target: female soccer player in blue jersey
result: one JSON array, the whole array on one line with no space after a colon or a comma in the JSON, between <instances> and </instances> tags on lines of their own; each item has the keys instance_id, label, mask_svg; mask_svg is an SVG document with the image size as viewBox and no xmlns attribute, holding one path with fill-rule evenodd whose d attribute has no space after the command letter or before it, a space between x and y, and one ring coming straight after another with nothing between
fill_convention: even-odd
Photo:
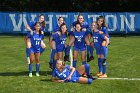
<instances>
[{"instance_id":1,"label":"female soccer player in blue jersey","mask_svg":"<svg viewBox=\"0 0 140 93\"><path fill-rule=\"evenodd\" d=\"M107 38L104 34L101 34L98 29L97 23L95 22L93 22L92 25L92 31L93 31L92 35L94 43L94 46L96 50L96 54L98 55L98 60L99 74L98 72L97 76L102 77L107 77L106 72L106 64L104 54L103 55L104 51L103 48L102 43L105 39L106 43L105 47L106 45L106 48L109 42L108 36Z\"/></svg>"},{"instance_id":2,"label":"female soccer player in blue jersey","mask_svg":"<svg viewBox=\"0 0 140 93\"><path fill-rule=\"evenodd\" d=\"M107 28L104 17L103 16L99 16L97 23L98 25L98 29L103 32L100 33L104 32L103 33L106 37L110 38ZM104 52L104 56L106 60L107 53L108 51L108 47L106 47L106 43L108 43L104 40L102 43L103 48Z\"/></svg>"},{"instance_id":3,"label":"female soccer player in blue jersey","mask_svg":"<svg viewBox=\"0 0 140 93\"><path fill-rule=\"evenodd\" d=\"M30 21L26 26L27 31L28 29L27 35L24 39L26 44L26 53L28 64L30 63L30 57L29 59L30 53L31 44L30 37L30 33L32 30L33 32L35 28L34 27L34 26L37 21L35 19L34 21ZM42 13L39 17L38 22L40 22L41 27L41 31L45 31L46 24L45 21L45 17ZM40 51L41 53L45 50L46 46L44 42L42 40L41 42L41 50Z\"/></svg>"},{"instance_id":4,"label":"female soccer player in blue jersey","mask_svg":"<svg viewBox=\"0 0 140 93\"><path fill-rule=\"evenodd\" d=\"M56 50L57 58L54 58L53 56L53 61L54 59L53 64L53 68L55 68L56 62L56 60L62 60L63 58L63 51L64 51L66 46L67 46L65 42L66 42L67 34L67 27L65 23L63 23L62 25L61 23L60 30L60 31L55 33L51 36L50 40L55 42L56 48ZM55 56L55 55L54 54L54 56Z\"/></svg>"},{"instance_id":5,"label":"female soccer player in blue jersey","mask_svg":"<svg viewBox=\"0 0 140 93\"><path fill-rule=\"evenodd\" d=\"M39 76L39 70L40 66L39 62L40 56L41 50L40 52L41 46L41 41L42 41L44 37L44 33L45 32L41 31L41 27L40 22L36 22L34 26L34 31L31 31L30 34L31 47L30 52L30 56L29 71L29 77L32 77L32 64L34 61L34 57L35 55L36 69L36 76Z\"/></svg>"},{"instance_id":6,"label":"female soccer player in blue jersey","mask_svg":"<svg viewBox=\"0 0 140 93\"><path fill-rule=\"evenodd\" d=\"M74 67L67 65L66 66L62 60L57 60L56 67L53 71L51 79L53 82L76 82L84 84L91 84L93 80L97 79L95 78L93 78L90 74L90 66L87 64L85 64L81 66L76 70ZM85 72L87 73L87 77L81 77L81 75Z\"/></svg>"},{"instance_id":7,"label":"female soccer player in blue jersey","mask_svg":"<svg viewBox=\"0 0 140 93\"><path fill-rule=\"evenodd\" d=\"M82 30L82 27L80 23L78 21L76 24L75 31L73 33L73 37L70 39L69 44L67 47L67 53L68 51L67 55L68 53L69 55L70 47L74 42L74 56L73 67L77 68L76 67L76 65L78 56L78 52L80 49L81 54L82 64L86 64L86 43L88 45L87 49L88 48L87 50L89 50L89 42L90 44L87 34L87 32Z\"/></svg>"},{"instance_id":8,"label":"female soccer player in blue jersey","mask_svg":"<svg viewBox=\"0 0 140 93\"><path fill-rule=\"evenodd\" d=\"M72 24L72 31L68 34L70 34L70 41L73 36L73 32L77 29L74 28L76 28L76 24L79 23L80 23L81 27L81 30L85 32L86 32L86 33L88 37L87 39L91 40L90 39L90 27L88 23L84 20L84 16L80 14L79 16L78 14L77 21L74 21ZM89 61L89 54L90 50L87 50L87 61ZM69 59L69 55L67 53L66 55L66 59ZM93 54L90 58L91 60L94 59L93 56ZM89 47L87 43L87 49Z\"/></svg>"},{"instance_id":9,"label":"female soccer player in blue jersey","mask_svg":"<svg viewBox=\"0 0 140 93\"><path fill-rule=\"evenodd\" d=\"M49 67L52 68L53 66L54 57L56 52L56 43L51 39L49 40L50 44L50 45L52 49L49 63ZM64 18L63 17L59 17L58 20L58 24L54 27L52 32L51 35L53 35L55 33L60 31L60 28L61 24L65 23L64 20ZM56 63L56 62L55 61L55 63Z\"/></svg>"}]
</instances>

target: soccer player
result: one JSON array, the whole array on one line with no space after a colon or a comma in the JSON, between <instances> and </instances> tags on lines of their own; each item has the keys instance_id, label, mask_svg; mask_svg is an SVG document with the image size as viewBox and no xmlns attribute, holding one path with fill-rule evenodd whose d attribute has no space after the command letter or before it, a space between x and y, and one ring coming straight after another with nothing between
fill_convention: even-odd
<instances>
[{"instance_id":1,"label":"soccer player","mask_svg":"<svg viewBox=\"0 0 140 93\"><path fill-rule=\"evenodd\" d=\"M30 37L30 32L34 31L35 30L34 26L37 21L36 20L29 22L26 26L27 31L28 29L27 35L24 39L26 44L26 53L28 65L30 62L30 57L29 59L30 53L31 44ZM45 17L42 13L39 17L38 22L40 22L41 27L41 31L45 31L46 24L45 21ZM45 51L46 46L44 42L42 40L41 43L41 47L40 52L43 53L44 49Z\"/></svg>"},{"instance_id":2,"label":"soccer player","mask_svg":"<svg viewBox=\"0 0 140 93\"><path fill-rule=\"evenodd\" d=\"M78 56L78 52L80 49L81 54L82 64L86 64L86 43L88 45L87 49L88 48L87 50L89 50L89 45L90 43L88 38L87 33L86 31L82 31L82 27L80 23L78 21L76 24L75 31L73 33L73 37L70 39L69 44L67 47L67 54L69 54L70 48L73 43L74 43L74 56L73 67L77 68L76 67L76 65Z\"/></svg>"},{"instance_id":3,"label":"soccer player","mask_svg":"<svg viewBox=\"0 0 140 93\"><path fill-rule=\"evenodd\" d=\"M70 40L72 37L72 33L75 31L76 23L80 23L81 27L82 27L82 31L85 31L87 33L88 37L87 39L91 40L90 39L90 27L88 23L88 21L87 23L84 19L84 16L80 14L79 16L78 14L77 21L74 21L72 24L72 31L68 34L70 34ZM89 54L90 50L87 50L87 61L89 61ZM95 58L93 57L92 55L90 58L91 60ZM68 57L68 55L66 59L70 59ZM89 47L88 44L87 47Z\"/></svg>"},{"instance_id":4,"label":"soccer player","mask_svg":"<svg viewBox=\"0 0 140 93\"><path fill-rule=\"evenodd\" d=\"M98 25L98 29L103 32L99 32L102 33L107 37L110 38L107 28L104 17L103 16L99 16L97 23ZM108 51L108 47L106 47L106 43L108 43L104 40L102 43L102 47L103 46L105 61L106 59L106 58Z\"/></svg>"},{"instance_id":5,"label":"soccer player","mask_svg":"<svg viewBox=\"0 0 140 93\"><path fill-rule=\"evenodd\" d=\"M107 38L104 34L103 34L99 32L98 27L96 22L93 22L92 25L92 31L93 31L92 35L94 43L94 46L96 50L96 53L98 57L98 61L99 73L98 72L97 76L103 78L103 77L107 77L106 72L106 64L104 54L103 55L104 51L103 48L102 43L105 39L106 43L105 47L106 45L106 48L109 42L108 36Z\"/></svg>"},{"instance_id":6,"label":"soccer player","mask_svg":"<svg viewBox=\"0 0 140 93\"><path fill-rule=\"evenodd\" d=\"M32 77L32 63L34 62L34 58L35 59L36 65L36 76L39 76L39 70L40 66L39 62L40 56L41 50L40 52L41 46L41 41L42 41L44 37L44 33L45 32L41 31L41 27L40 22L36 22L34 26L34 28L35 30L30 32L30 36L31 46L30 56L29 71L29 77ZM35 58L33 57L35 56Z\"/></svg>"},{"instance_id":7,"label":"soccer player","mask_svg":"<svg viewBox=\"0 0 140 93\"><path fill-rule=\"evenodd\" d=\"M49 40L50 44L50 45L52 49L49 63L49 67L52 68L53 68L53 63L56 51L56 43L51 39ZM58 20L58 24L54 27L52 32L51 35L53 35L55 33L60 31L60 28L61 24L65 23L64 20L64 18L63 17L59 17ZM56 63L56 62L55 61L55 63Z\"/></svg>"},{"instance_id":8,"label":"soccer player","mask_svg":"<svg viewBox=\"0 0 140 93\"><path fill-rule=\"evenodd\" d=\"M56 60L62 60L63 58L63 51L64 51L66 46L67 46L65 42L66 42L67 34L67 27L65 23L63 23L62 25L61 23L60 30L60 31L55 33L51 36L50 40L55 42L56 46L56 53L55 54L57 54L57 58L54 57L53 60L54 60L53 63L53 70L55 68L56 64ZM55 56L56 55L54 55L54 56Z\"/></svg>"},{"instance_id":9,"label":"soccer player","mask_svg":"<svg viewBox=\"0 0 140 93\"><path fill-rule=\"evenodd\" d=\"M84 84L91 84L93 80L97 79L93 77L90 75L90 66L87 64L85 64L81 66L76 70L74 67L67 65L66 66L62 60L57 60L56 67L53 71L51 79L53 82L76 82ZM88 74L87 77L81 77L81 75L85 72Z\"/></svg>"}]
</instances>

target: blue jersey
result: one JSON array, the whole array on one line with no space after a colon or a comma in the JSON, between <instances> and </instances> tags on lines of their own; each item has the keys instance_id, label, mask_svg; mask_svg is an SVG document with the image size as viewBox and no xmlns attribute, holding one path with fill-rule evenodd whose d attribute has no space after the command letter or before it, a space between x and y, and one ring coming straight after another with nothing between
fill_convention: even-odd
<instances>
[{"instance_id":1,"label":"blue jersey","mask_svg":"<svg viewBox=\"0 0 140 93\"><path fill-rule=\"evenodd\" d=\"M93 32L92 37L93 35L94 46L96 50L96 54L98 55L103 54L104 51L103 50L102 43L105 37L105 35L103 34L99 34L99 31L95 32Z\"/></svg>"},{"instance_id":2,"label":"blue jersey","mask_svg":"<svg viewBox=\"0 0 140 93\"><path fill-rule=\"evenodd\" d=\"M107 28L108 27L101 27L99 30L103 32L103 33L108 35L108 38L110 38Z\"/></svg>"},{"instance_id":3,"label":"blue jersey","mask_svg":"<svg viewBox=\"0 0 140 93\"><path fill-rule=\"evenodd\" d=\"M39 37L39 34L36 34L35 30L32 35L31 33L31 39L30 37L31 42L31 46L32 46L34 52L39 52L41 47L41 42L44 37L44 35L42 33Z\"/></svg>"},{"instance_id":4,"label":"blue jersey","mask_svg":"<svg viewBox=\"0 0 140 93\"><path fill-rule=\"evenodd\" d=\"M61 45L59 44L65 45L66 39L66 34L62 34L61 36L57 33L53 34L52 37L53 41L55 41L56 45Z\"/></svg>"},{"instance_id":5,"label":"blue jersey","mask_svg":"<svg viewBox=\"0 0 140 93\"><path fill-rule=\"evenodd\" d=\"M57 24L53 29L52 33L53 32L61 31L60 30L60 26Z\"/></svg>"},{"instance_id":6,"label":"blue jersey","mask_svg":"<svg viewBox=\"0 0 140 93\"><path fill-rule=\"evenodd\" d=\"M74 39L75 37L74 46L80 47L85 46L86 42L85 44L85 38L87 35L88 34L84 31L79 31L81 32L74 31L73 33Z\"/></svg>"},{"instance_id":7,"label":"blue jersey","mask_svg":"<svg viewBox=\"0 0 140 93\"><path fill-rule=\"evenodd\" d=\"M52 77L57 77L62 80L64 80L69 76L71 72L70 67L69 65L66 65L61 73L57 68L54 69L52 73ZM77 70L75 70L72 76L70 81L68 82L78 82L80 75Z\"/></svg>"},{"instance_id":8,"label":"blue jersey","mask_svg":"<svg viewBox=\"0 0 140 93\"><path fill-rule=\"evenodd\" d=\"M95 47L99 47L102 46L102 43L105 37L105 35L103 34L99 34L99 31L95 32L93 32L92 37L93 35L94 45Z\"/></svg>"},{"instance_id":9,"label":"blue jersey","mask_svg":"<svg viewBox=\"0 0 140 93\"><path fill-rule=\"evenodd\" d=\"M61 36L57 33L56 33L52 35L53 42L54 40L56 44L56 48L57 52L61 52L64 51L65 47L66 38L66 34L62 34Z\"/></svg>"}]
</instances>

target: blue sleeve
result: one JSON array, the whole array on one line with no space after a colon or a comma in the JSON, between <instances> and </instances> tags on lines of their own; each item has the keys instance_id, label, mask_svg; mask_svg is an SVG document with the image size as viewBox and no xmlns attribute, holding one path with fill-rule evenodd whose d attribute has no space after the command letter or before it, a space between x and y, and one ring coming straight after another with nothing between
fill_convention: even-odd
<instances>
[{"instance_id":1,"label":"blue sleeve","mask_svg":"<svg viewBox=\"0 0 140 93\"><path fill-rule=\"evenodd\" d=\"M54 26L52 33L53 32L55 32L60 31L60 27L58 25Z\"/></svg>"},{"instance_id":2,"label":"blue sleeve","mask_svg":"<svg viewBox=\"0 0 140 93\"><path fill-rule=\"evenodd\" d=\"M76 26L76 22L78 21L74 21L72 24L73 28L74 27Z\"/></svg>"},{"instance_id":3,"label":"blue sleeve","mask_svg":"<svg viewBox=\"0 0 140 93\"><path fill-rule=\"evenodd\" d=\"M41 39L44 39L44 34L42 34L41 37Z\"/></svg>"},{"instance_id":4,"label":"blue sleeve","mask_svg":"<svg viewBox=\"0 0 140 93\"><path fill-rule=\"evenodd\" d=\"M73 37L73 31L71 31L70 30L69 35L72 35Z\"/></svg>"},{"instance_id":5,"label":"blue sleeve","mask_svg":"<svg viewBox=\"0 0 140 93\"><path fill-rule=\"evenodd\" d=\"M108 31L106 27L102 27L104 28L102 29L104 33L104 34L108 34Z\"/></svg>"},{"instance_id":6,"label":"blue sleeve","mask_svg":"<svg viewBox=\"0 0 140 93\"><path fill-rule=\"evenodd\" d=\"M70 69L70 65L66 65L66 68L69 69Z\"/></svg>"},{"instance_id":7,"label":"blue sleeve","mask_svg":"<svg viewBox=\"0 0 140 93\"><path fill-rule=\"evenodd\" d=\"M58 38L58 33L57 35L56 33L52 35L52 39L55 40Z\"/></svg>"},{"instance_id":8,"label":"blue sleeve","mask_svg":"<svg viewBox=\"0 0 140 93\"><path fill-rule=\"evenodd\" d=\"M91 33L88 31L86 31L85 33L85 37L86 36Z\"/></svg>"},{"instance_id":9,"label":"blue sleeve","mask_svg":"<svg viewBox=\"0 0 140 93\"><path fill-rule=\"evenodd\" d=\"M52 73L52 77L56 77L57 76L56 73L56 69L54 69Z\"/></svg>"},{"instance_id":10,"label":"blue sleeve","mask_svg":"<svg viewBox=\"0 0 140 93\"><path fill-rule=\"evenodd\" d=\"M34 29L35 21L30 21L28 24L33 31Z\"/></svg>"},{"instance_id":11,"label":"blue sleeve","mask_svg":"<svg viewBox=\"0 0 140 93\"><path fill-rule=\"evenodd\" d=\"M99 35L103 40L105 37L105 35L103 34L99 34Z\"/></svg>"}]
</instances>

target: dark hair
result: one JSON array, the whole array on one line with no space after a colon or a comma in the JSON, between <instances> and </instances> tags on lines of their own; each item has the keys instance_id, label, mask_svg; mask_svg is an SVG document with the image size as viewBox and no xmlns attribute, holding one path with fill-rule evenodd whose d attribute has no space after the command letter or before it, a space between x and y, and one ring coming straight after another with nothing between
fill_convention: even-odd
<instances>
[{"instance_id":1,"label":"dark hair","mask_svg":"<svg viewBox=\"0 0 140 93\"><path fill-rule=\"evenodd\" d=\"M35 27L38 23L39 24L41 23L38 21L34 24ZM39 36L41 36L41 28L39 31ZM35 30L36 30L36 29L35 28Z\"/></svg>"},{"instance_id":2,"label":"dark hair","mask_svg":"<svg viewBox=\"0 0 140 93\"><path fill-rule=\"evenodd\" d=\"M58 21L59 21L61 17L64 21L64 17L60 16L58 19Z\"/></svg>"},{"instance_id":3,"label":"dark hair","mask_svg":"<svg viewBox=\"0 0 140 93\"><path fill-rule=\"evenodd\" d=\"M77 18L77 22L79 22L79 17L82 16L84 20L84 16L81 14L79 14Z\"/></svg>"},{"instance_id":4,"label":"dark hair","mask_svg":"<svg viewBox=\"0 0 140 93\"><path fill-rule=\"evenodd\" d=\"M77 24L78 25L79 24L81 28L80 30L82 30L82 26L80 22L76 22L75 26L75 28Z\"/></svg>"},{"instance_id":5,"label":"dark hair","mask_svg":"<svg viewBox=\"0 0 140 93\"><path fill-rule=\"evenodd\" d=\"M65 33L67 36L68 28L66 24L67 23L62 23L60 26L60 31L62 34L62 29L61 31L62 26L66 25L67 31Z\"/></svg>"},{"instance_id":6,"label":"dark hair","mask_svg":"<svg viewBox=\"0 0 140 93\"><path fill-rule=\"evenodd\" d=\"M44 28L46 27L46 23L45 20L42 22L41 23ZM39 18L42 16L44 16L44 19L45 17L45 16L46 15L42 14L38 16L40 17Z\"/></svg>"},{"instance_id":7,"label":"dark hair","mask_svg":"<svg viewBox=\"0 0 140 93\"><path fill-rule=\"evenodd\" d=\"M101 27L97 24L98 25L98 29L100 29L102 27L107 27L106 22L105 24L105 20L103 16L99 16L98 19L99 21L99 19L103 19L103 23L102 23Z\"/></svg>"}]
</instances>

